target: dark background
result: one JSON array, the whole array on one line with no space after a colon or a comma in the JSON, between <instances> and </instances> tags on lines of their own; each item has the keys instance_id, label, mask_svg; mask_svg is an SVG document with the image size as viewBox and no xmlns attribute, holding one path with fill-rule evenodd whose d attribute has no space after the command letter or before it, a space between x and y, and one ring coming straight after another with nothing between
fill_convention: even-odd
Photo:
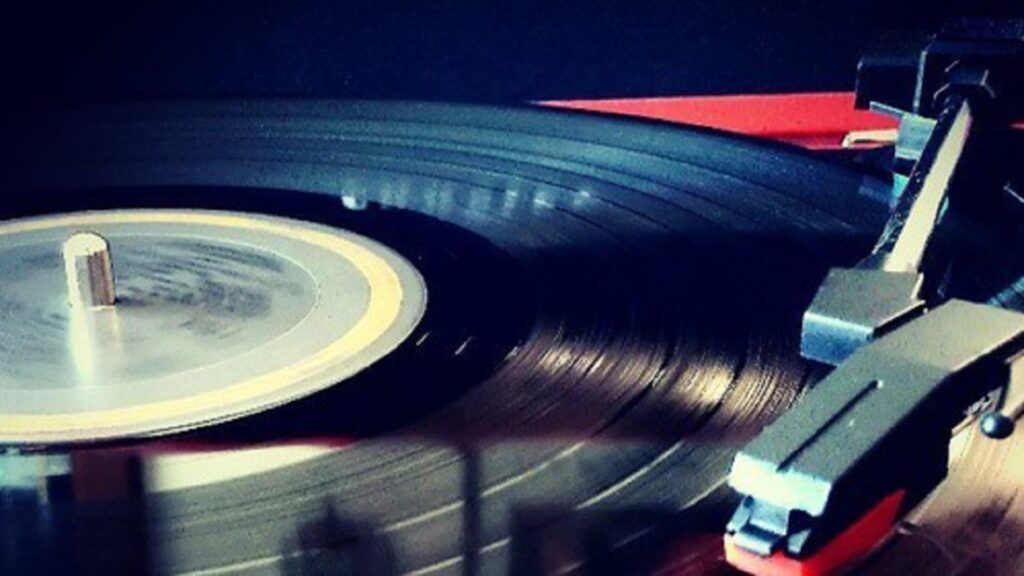
<instances>
[{"instance_id":1,"label":"dark background","mask_svg":"<svg viewBox=\"0 0 1024 576\"><path fill-rule=\"evenodd\" d=\"M959 8L936 2L887 0L806 0L546 1L303 1L227 0L152 2L142 0L132 3L36 3L4 8L1 45L3 97L18 108L56 101L268 96L337 97L502 102L551 99L852 89L857 59L875 29L926 26L947 12L982 10L977 2L963 2Z\"/></svg>"}]
</instances>

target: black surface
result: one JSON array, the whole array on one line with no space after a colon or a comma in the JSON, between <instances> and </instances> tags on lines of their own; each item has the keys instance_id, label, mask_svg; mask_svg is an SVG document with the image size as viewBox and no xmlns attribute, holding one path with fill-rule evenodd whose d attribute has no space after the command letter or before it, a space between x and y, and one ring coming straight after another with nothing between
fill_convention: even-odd
<instances>
[{"instance_id":1,"label":"black surface","mask_svg":"<svg viewBox=\"0 0 1024 576\"><path fill-rule=\"evenodd\" d=\"M6 7L0 44L4 97L17 102L20 109L53 100L282 96L405 99L510 103L544 99L843 90L852 90L858 59L879 29L930 28L946 14L991 12L992 6L1012 2L895 2L853 0L768 2L677 0L516 1L306 0L287 2L278 0L166 1L153 2L23 3Z\"/></svg>"},{"instance_id":2,"label":"black surface","mask_svg":"<svg viewBox=\"0 0 1024 576\"><path fill-rule=\"evenodd\" d=\"M715 133L546 111L415 104L227 103L108 107L61 112L28 133L1 173L6 214L67 209L82 202L110 206L197 205L270 211L348 226L392 244L427 271L428 288L439 300L412 342L429 332L426 346L411 345L352 382L266 419L187 440L219 443L290 434L337 444L340 433L377 434L331 456L244 479L142 498L143 514L127 510L147 544L141 563L160 573L230 566L250 572L391 573L430 568L430 573L502 574L510 564L525 574L574 566L590 573L646 572L665 561L674 536L714 524L715 515L680 515L679 509L718 486L735 446L723 439L745 437L796 397L810 373L796 356L801 311L829 265L854 263L881 222L884 184L788 148L738 140ZM117 567L118 549L87 544L117 539L116 505L76 509L77 555L59 557L81 570ZM338 197L343 194L367 200L369 211L346 211Z\"/></svg>"}]
</instances>

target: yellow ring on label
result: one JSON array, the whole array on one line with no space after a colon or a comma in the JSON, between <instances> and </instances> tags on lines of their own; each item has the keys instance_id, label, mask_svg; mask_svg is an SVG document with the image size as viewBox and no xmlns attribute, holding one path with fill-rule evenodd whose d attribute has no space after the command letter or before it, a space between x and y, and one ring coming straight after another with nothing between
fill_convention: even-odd
<instances>
[{"instance_id":1,"label":"yellow ring on label","mask_svg":"<svg viewBox=\"0 0 1024 576\"><path fill-rule=\"evenodd\" d=\"M0 414L0 435L8 437L46 434L54 435L75 430L120 427L176 418L253 400L310 376L341 356L351 356L368 346L388 330L399 315L402 299L402 286L398 275L386 260L365 247L340 236L313 229L290 227L266 220L218 213L197 213L169 210L165 212L151 211L125 211L114 213L94 213L23 221L0 227L0 236L43 230L62 226L137 223L188 223L250 230L281 235L329 250L348 260L362 275L369 287L369 301L365 312L349 331L315 354L295 364L227 387L187 397L123 408L90 412L36 415Z\"/></svg>"}]
</instances>

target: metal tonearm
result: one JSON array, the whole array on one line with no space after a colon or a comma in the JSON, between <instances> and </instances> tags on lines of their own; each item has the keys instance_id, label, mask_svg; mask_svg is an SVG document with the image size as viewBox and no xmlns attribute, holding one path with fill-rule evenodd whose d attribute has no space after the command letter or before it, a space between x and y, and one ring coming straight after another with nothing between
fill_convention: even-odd
<instances>
[{"instance_id":1,"label":"metal tonearm","mask_svg":"<svg viewBox=\"0 0 1024 576\"><path fill-rule=\"evenodd\" d=\"M961 300L940 301L935 295L922 293L925 278L936 273L929 249L949 206L950 193L970 193L953 189L954 178L977 122L999 122L1018 111L1024 74L1024 23L948 31L935 37L920 59L914 112L933 116L908 115L904 122L931 128L880 237L870 255L853 268L832 269L803 316L801 355L836 368L798 403L737 454L728 481L743 497L726 530L727 558L738 567L754 573L827 572L865 553L891 526L896 517L927 495L946 476L951 429L974 403L994 389L1005 388L1004 398L1024 395L1024 323L1024 314ZM982 418L982 431L993 437L1007 436L1024 410L1019 398Z\"/></svg>"}]
</instances>

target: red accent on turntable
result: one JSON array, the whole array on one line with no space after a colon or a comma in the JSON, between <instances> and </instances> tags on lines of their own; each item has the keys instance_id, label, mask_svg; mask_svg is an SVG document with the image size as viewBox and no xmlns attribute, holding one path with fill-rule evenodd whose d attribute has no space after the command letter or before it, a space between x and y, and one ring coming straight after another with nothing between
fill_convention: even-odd
<instances>
[{"instance_id":1,"label":"red accent on turntable","mask_svg":"<svg viewBox=\"0 0 1024 576\"><path fill-rule=\"evenodd\" d=\"M728 562L740 570L753 574L767 576L826 576L856 560L861 558L888 534L896 519L904 499L905 491L900 490L884 498L863 516L812 556L798 560L787 555L781 550L768 557L760 557L741 548L733 542L731 536L725 536L725 555Z\"/></svg>"},{"instance_id":2,"label":"red accent on turntable","mask_svg":"<svg viewBox=\"0 0 1024 576\"><path fill-rule=\"evenodd\" d=\"M851 131L893 129L898 126L895 119L877 113L854 109L854 94L850 92L824 92L759 95L740 95L593 100L547 101L540 104L555 107L627 115L710 127L770 139L780 140L814 149L839 148L843 137Z\"/></svg>"}]
</instances>

